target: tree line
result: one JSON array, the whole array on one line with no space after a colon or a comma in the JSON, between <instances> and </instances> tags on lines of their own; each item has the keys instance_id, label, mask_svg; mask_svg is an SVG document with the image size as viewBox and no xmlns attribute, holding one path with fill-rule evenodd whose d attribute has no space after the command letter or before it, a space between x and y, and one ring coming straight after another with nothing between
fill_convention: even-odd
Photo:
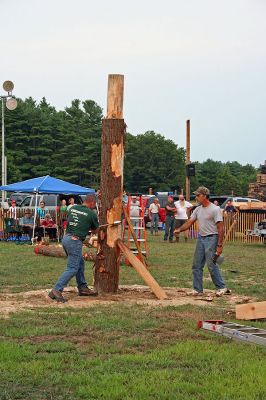
<instances>
[{"instance_id":1,"label":"tree line","mask_svg":"<svg viewBox=\"0 0 266 400\"><path fill-rule=\"evenodd\" d=\"M101 121L103 117L103 110L94 100L81 101L76 99L62 111L58 111L43 98L39 103L30 97L24 100L18 99L18 108L13 111L5 110L5 135L8 172L7 179L8 183L19 181L45 175L50 175L70 182L97 189L100 183L101 145ZM162 135L153 131L149 131L135 136L127 132L126 139L124 179L126 191L147 193L149 186L155 191L179 191L185 187L185 149L176 145L172 140L167 139ZM196 168L196 176L191 179L191 191L200 185L206 186L216 195L233 193L239 195L246 195L249 183L256 180L257 169L249 164L243 166L236 161L224 163L209 159L203 162L195 162Z\"/></svg>"}]
</instances>

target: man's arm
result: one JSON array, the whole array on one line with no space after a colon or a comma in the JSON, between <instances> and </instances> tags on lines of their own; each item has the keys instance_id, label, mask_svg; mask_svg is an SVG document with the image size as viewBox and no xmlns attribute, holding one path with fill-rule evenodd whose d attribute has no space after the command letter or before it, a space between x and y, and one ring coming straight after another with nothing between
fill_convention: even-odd
<instances>
[{"instance_id":1,"label":"man's arm","mask_svg":"<svg viewBox=\"0 0 266 400\"><path fill-rule=\"evenodd\" d=\"M222 221L218 222L216 224L218 232L218 241L216 251L216 253L220 255L222 253L223 247L224 229L224 225Z\"/></svg>"},{"instance_id":2,"label":"man's arm","mask_svg":"<svg viewBox=\"0 0 266 400\"><path fill-rule=\"evenodd\" d=\"M189 219L188 221L179 228L175 229L176 230L173 232L177 233L181 233L180 232L188 230L193 224L196 221L193 219Z\"/></svg>"},{"instance_id":3,"label":"man's arm","mask_svg":"<svg viewBox=\"0 0 266 400\"><path fill-rule=\"evenodd\" d=\"M165 208L170 211L176 211L176 207L171 207L167 205Z\"/></svg>"}]
</instances>

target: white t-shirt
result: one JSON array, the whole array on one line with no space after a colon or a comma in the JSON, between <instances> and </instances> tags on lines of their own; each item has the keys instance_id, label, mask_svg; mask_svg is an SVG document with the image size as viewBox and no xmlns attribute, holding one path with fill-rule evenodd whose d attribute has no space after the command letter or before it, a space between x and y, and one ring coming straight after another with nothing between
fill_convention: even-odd
<instances>
[{"instance_id":1,"label":"white t-shirt","mask_svg":"<svg viewBox=\"0 0 266 400\"><path fill-rule=\"evenodd\" d=\"M188 219L187 210L189 208L193 207L193 205L187 201L182 202L179 200L174 203L177 210L177 212L175 215L175 219L179 219L186 220ZM183 206L182 204L183 202Z\"/></svg>"},{"instance_id":2,"label":"white t-shirt","mask_svg":"<svg viewBox=\"0 0 266 400\"><path fill-rule=\"evenodd\" d=\"M140 209L139 205L140 205L139 201L134 202L136 203L131 202L130 207L130 216L133 217L139 217L139 209Z\"/></svg>"},{"instance_id":3,"label":"white t-shirt","mask_svg":"<svg viewBox=\"0 0 266 400\"><path fill-rule=\"evenodd\" d=\"M210 203L207 207L199 206L194 210L191 216L192 221L193 220L198 220L199 224L199 233L201 236L205 236L213 234L218 234L217 223L223 221L222 211L221 211L220 207L217 206L212 203Z\"/></svg>"},{"instance_id":4,"label":"white t-shirt","mask_svg":"<svg viewBox=\"0 0 266 400\"><path fill-rule=\"evenodd\" d=\"M11 206L8 211L8 215L10 219L11 218L16 219L17 217L17 209L18 208L14 207Z\"/></svg>"},{"instance_id":5,"label":"white t-shirt","mask_svg":"<svg viewBox=\"0 0 266 400\"><path fill-rule=\"evenodd\" d=\"M155 204L156 203L151 203L151 205L149 207L149 211L152 213L158 213L160 208L160 204L159 203Z\"/></svg>"}]
</instances>

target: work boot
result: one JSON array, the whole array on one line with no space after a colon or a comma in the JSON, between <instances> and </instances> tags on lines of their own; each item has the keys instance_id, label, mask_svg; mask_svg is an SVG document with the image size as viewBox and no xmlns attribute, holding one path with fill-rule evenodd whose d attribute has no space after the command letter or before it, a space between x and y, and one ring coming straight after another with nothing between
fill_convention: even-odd
<instances>
[{"instance_id":1,"label":"work boot","mask_svg":"<svg viewBox=\"0 0 266 400\"><path fill-rule=\"evenodd\" d=\"M57 301L57 302L61 302L63 303L68 301L63 297L63 296L61 292L54 289L52 289L49 293L48 295L51 299Z\"/></svg>"},{"instance_id":2,"label":"work boot","mask_svg":"<svg viewBox=\"0 0 266 400\"><path fill-rule=\"evenodd\" d=\"M98 293L96 292L94 292L87 287L82 288L78 289L79 296L98 296Z\"/></svg>"},{"instance_id":3,"label":"work boot","mask_svg":"<svg viewBox=\"0 0 266 400\"><path fill-rule=\"evenodd\" d=\"M227 288L221 288L223 289L218 289L216 292L216 296L219 297L223 296L224 295L230 295L231 293L231 291Z\"/></svg>"},{"instance_id":4,"label":"work boot","mask_svg":"<svg viewBox=\"0 0 266 400\"><path fill-rule=\"evenodd\" d=\"M193 289L192 291L188 291L186 294L189 296L202 296L203 294L203 292L199 292L199 291Z\"/></svg>"}]
</instances>

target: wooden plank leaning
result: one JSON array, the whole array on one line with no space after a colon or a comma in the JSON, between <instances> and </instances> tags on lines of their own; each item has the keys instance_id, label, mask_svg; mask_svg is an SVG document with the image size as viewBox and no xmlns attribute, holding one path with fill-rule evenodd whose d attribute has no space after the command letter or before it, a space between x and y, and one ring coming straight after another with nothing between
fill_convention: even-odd
<instances>
[{"instance_id":1,"label":"wooden plank leaning","mask_svg":"<svg viewBox=\"0 0 266 400\"><path fill-rule=\"evenodd\" d=\"M130 250L123 242L121 239L117 239L116 242L117 245L121 251L125 256L134 269L135 269L158 299L162 300L167 299L167 296L164 290L159 285L156 280L155 280L147 269L142 263Z\"/></svg>"}]
</instances>

